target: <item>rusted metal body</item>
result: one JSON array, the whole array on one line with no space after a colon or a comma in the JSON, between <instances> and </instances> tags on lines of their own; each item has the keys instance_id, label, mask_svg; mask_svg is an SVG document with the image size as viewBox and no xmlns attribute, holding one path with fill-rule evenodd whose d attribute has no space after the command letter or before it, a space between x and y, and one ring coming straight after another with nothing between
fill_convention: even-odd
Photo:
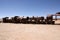
<instances>
[{"instance_id":1,"label":"rusted metal body","mask_svg":"<svg viewBox=\"0 0 60 40\"><path fill-rule=\"evenodd\" d=\"M53 21L53 17L54 15L56 20L58 15L59 16L60 16L60 12L58 12L58 13L50 15L47 16L45 20L44 16L38 17L33 17L35 16L29 17L27 16L25 19L24 16L22 18L18 16L15 16L10 19L8 18L10 17L4 17L3 20L4 23L18 23L31 24L55 24L55 21Z\"/></svg>"},{"instance_id":2,"label":"rusted metal body","mask_svg":"<svg viewBox=\"0 0 60 40\"><path fill-rule=\"evenodd\" d=\"M56 17L59 16L60 16L60 12L58 12L55 14L52 15L55 16L55 20L59 19Z\"/></svg>"}]
</instances>

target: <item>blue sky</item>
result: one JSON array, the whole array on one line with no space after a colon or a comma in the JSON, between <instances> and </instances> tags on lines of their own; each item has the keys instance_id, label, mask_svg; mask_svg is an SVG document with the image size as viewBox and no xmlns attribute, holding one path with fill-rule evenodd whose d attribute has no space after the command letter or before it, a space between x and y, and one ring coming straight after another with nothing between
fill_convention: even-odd
<instances>
[{"instance_id":1,"label":"blue sky","mask_svg":"<svg viewBox=\"0 0 60 40\"><path fill-rule=\"evenodd\" d=\"M48 14L55 14L56 12L60 12L60 0L0 0L0 17L3 17L8 16L9 17L17 15L20 16L46 16Z\"/></svg>"}]
</instances>

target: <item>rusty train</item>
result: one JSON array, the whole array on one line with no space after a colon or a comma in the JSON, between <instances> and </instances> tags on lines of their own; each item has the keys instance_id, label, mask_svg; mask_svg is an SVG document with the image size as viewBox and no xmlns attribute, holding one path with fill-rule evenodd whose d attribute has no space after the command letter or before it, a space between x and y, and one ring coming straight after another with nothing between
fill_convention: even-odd
<instances>
[{"instance_id":1,"label":"rusty train","mask_svg":"<svg viewBox=\"0 0 60 40\"><path fill-rule=\"evenodd\" d=\"M3 19L3 23L16 23L29 24L55 24L55 21L53 20L53 16L57 16L60 15L60 12L56 14L59 14L57 15L53 14L55 15L48 15L45 19L43 16L39 17L33 17L35 16L29 17L25 17L27 18L22 17L22 18L18 16L15 16L9 19L9 17L4 17Z\"/></svg>"}]
</instances>

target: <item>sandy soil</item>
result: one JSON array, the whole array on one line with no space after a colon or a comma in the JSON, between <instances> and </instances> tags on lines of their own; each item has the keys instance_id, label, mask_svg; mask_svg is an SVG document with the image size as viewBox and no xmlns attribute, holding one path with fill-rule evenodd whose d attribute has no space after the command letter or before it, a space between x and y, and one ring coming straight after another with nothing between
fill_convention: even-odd
<instances>
[{"instance_id":1,"label":"sandy soil","mask_svg":"<svg viewBox=\"0 0 60 40\"><path fill-rule=\"evenodd\" d=\"M0 40L60 40L60 25L49 25L35 24L16 24L4 23L0 23Z\"/></svg>"},{"instance_id":2,"label":"sandy soil","mask_svg":"<svg viewBox=\"0 0 60 40\"><path fill-rule=\"evenodd\" d=\"M56 24L60 24L60 20L56 20L55 22Z\"/></svg>"}]
</instances>

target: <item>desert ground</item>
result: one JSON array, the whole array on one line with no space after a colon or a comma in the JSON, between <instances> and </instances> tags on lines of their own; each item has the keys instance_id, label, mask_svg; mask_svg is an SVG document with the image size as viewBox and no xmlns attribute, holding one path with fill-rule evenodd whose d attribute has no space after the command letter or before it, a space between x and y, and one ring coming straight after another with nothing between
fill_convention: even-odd
<instances>
[{"instance_id":1,"label":"desert ground","mask_svg":"<svg viewBox=\"0 0 60 40\"><path fill-rule=\"evenodd\" d=\"M6 23L0 23L0 40L60 40L60 25L47 25L43 24L45 25L41 24L20 24ZM56 20L56 22L57 22L57 21Z\"/></svg>"}]
</instances>

